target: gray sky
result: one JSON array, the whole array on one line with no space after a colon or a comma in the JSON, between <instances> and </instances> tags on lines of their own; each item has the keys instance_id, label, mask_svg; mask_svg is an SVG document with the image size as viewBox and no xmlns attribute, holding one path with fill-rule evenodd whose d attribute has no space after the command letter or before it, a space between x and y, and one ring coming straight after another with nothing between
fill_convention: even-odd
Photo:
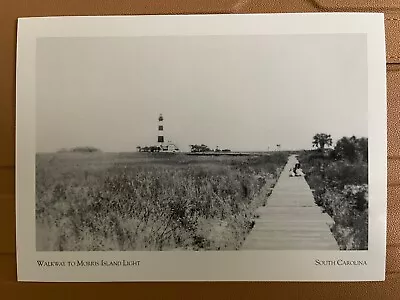
<instances>
[{"instance_id":1,"label":"gray sky","mask_svg":"<svg viewBox=\"0 0 400 300\"><path fill-rule=\"evenodd\" d=\"M367 65L366 40L364 35L299 35L295 36L232 36L101 38L49 38L37 40L37 152L48 152L76 146L94 146L106 151L134 151L137 145L157 145L157 120L160 112L164 115L165 138L174 142L186 151L189 144L204 143L213 148L217 145L234 150L259 151L275 148L275 144L281 144L283 149L311 148L313 134L320 132L330 133L335 140L346 135L367 136Z\"/></svg>"}]
</instances>

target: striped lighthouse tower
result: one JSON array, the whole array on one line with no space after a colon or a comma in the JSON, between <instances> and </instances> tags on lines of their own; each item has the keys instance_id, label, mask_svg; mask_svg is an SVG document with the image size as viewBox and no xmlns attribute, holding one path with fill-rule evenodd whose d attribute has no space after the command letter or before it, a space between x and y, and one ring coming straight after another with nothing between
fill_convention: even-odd
<instances>
[{"instance_id":1,"label":"striped lighthouse tower","mask_svg":"<svg viewBox=\"0 0 400 300\"><path fill-rule=\"evenodd\" d=\"M160 147L162 147L162 146L164 142L164 137L163 126L163 122L164 118L163 118L162 114L160 114L158 120L158 142Z\"/></svg>"}]
</instances>

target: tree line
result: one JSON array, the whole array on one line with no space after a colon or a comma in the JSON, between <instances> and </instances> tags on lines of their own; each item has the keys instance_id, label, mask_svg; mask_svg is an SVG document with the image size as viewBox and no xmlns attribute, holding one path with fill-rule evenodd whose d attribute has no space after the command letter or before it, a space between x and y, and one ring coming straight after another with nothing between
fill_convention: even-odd
<instances>
[{"instance_id":1,"label":"tree line","mask_svg":"<svg viewBox=\"0 0 400 300\"><path fill-rule=\"evenodd\" d=\"M190 151L194 153L207 152L231 152L231 150L229 149L219 149L218 145L216 148L217 149L212 149L206 145L204 144L199 145L197 144L191 144L193 145L189 145L190 149Z\"/></svg>"},{"instance_id":2,"label":"tree line","mask_svg":"<svg viewBox=\"0 0 400 300\"><path fill-rule=\"evenodd\" d=\"M341 159L351 161L349 162L361 161L368 162L368 138L364 137L358 138L354 135L350 137L343 137L337 141L335 146L330 154L337 159ZM324 152L326 147L332 147L332 138L330 134L322 133L318 133L314 135L312 144L315 149L316 147L318 151Z\"/></svg>"}]
</instances>

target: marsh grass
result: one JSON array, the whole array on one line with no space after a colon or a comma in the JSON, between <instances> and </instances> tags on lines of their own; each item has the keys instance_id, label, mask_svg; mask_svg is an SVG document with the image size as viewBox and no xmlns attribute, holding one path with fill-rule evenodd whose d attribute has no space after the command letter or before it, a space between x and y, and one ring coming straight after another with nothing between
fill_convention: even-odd
<instances>
[{"instance_id":1,"label":"marsh grass","mask_svg":"<svg viewBox=\"0 0 400 300\"><path fill-rule=\"evenodd\" d=\"M224 156L200 157L183 155L130 153L59 153L55 154L38 154L36 159L36 238L38 251L87 251L170 250L174 249L189 250L234 250L239 248L254 224L254 210L266 201L268 190L276 181L287 159L287 154L277 153L267 155L236 157Z\"/></svg>"}]
</instances>

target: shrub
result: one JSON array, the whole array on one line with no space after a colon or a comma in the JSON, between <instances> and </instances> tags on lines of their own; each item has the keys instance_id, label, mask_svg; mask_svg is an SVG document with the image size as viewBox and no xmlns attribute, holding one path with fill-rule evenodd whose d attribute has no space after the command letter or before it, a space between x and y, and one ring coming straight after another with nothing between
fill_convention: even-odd
<instances>
[{"instance_id":1,"label":"shrub","mask_svg":"<svg viewBox=\"0 0 400 300\"><path fill-rule=\"evenodd\" d=\"M335 149L335 153L337 158L350 161L352 163L359 160L366 162L368 161L368 138L357 138L354 136L350 137L344 137L339 140L336 144Z\"/></svg>"},{"instance_id":2,"label":"shrub","mask_svg":"<svg viewBox=\"0 0 400 300\"><path fill-rule=\"evenodd\" d=\"M368 164L364 160L354 159L350 159L353 152L348 152L346 158L340 155L336 156L337 152L336 150L326 156L315 152L306 152L300 155L300 160L304 170L307 174L306 179L311 188L315 190L314 194L317 204L321 206L335 221L332 231L341 249L355 250L368 249Z\"/></svg>"}]
</instances>

